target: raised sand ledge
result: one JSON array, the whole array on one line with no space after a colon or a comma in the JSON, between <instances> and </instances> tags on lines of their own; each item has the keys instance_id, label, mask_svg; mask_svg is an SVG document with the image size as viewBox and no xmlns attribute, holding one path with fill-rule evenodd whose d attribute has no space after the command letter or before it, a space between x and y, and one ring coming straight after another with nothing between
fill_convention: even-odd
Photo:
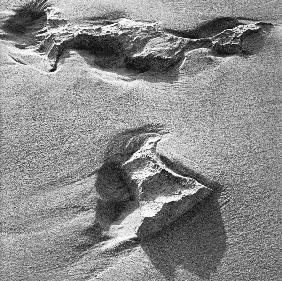
<instances>
[{"instance_id":1,"label":"raised sand ledge","mask_svg":"<svg viewBox=\"0 0 282 281\"><path fill-rule=\"evenodd\" d=\"M248 39L265 31L270 25L262 22L257 22L246 24L234 23L232 28L225 29L214 35L196 39L177 36L173 35L157 23L145 22L123 18L113 21L95 21L86 23L76 24L68 23L58 11L49 7L47 15L47 24L45 28L45 32L39 35L40 43L39 50L46 52L50 61L52 70L56 70L60 58L64 51L68 49L86 49L91 51L97 55L112 56L112 67L125 67L141 71L153 70L154 71L164 71L182 61L185 56L185 52L200 48L208 48L220 55L248 54L252 54L252 44Z\"/></svg>"},{"instance_id":2,"label":"raised sand ledge","mask_svg":"<svg viewBox=\"0 0 282 281\"><path fill-rule=\"evenodd\" d=\"M262 36L272 25L268 23L249 21L241 21L235 18L219 18L211 21L190 31L181 31L164 28L158 22L146 22L123 18L111 20L99 18L74 22L67 20L59 10L42 1L47 6L41 8L34 20L28 20L21 14L12 15L3 26L12 34L17 29L21 31L21 42L26 38L27 43L23 45L17 44L23 48L31 44L39 51L47 55L50 63L50 71L56 70L64 52L70 49L89 50L94 56L99 57L99 67L116 68L124 67L140 72L144 72L149 70L161 72L178 65L185 59L185 55L190 51L201 48L205 48L211 51L214 56L243 55L250 55L258 51L262 44L257 44L263 40Z\"/></svg>"},{"instance_id":3,"label":"raised sand ledge","mask_svg":"<svg viewBox=\"0 0 282 281\"><path fill-rule=\"evenodd\" d=\"M169 139L169 133L164 133L156 130L149 132L141 132L129 138L125 144L121 146L118 153L116 153L106 160L97 173L96 188L100 197L99 205L103 208L98 208L99 212L96 224L100 228L104 230L111 239L105 244L110 248L121 242L130 241L137 239L143 239L156 233L168 226L197 204L212 193L212 189L198 182L197 180L186 175L183 175L167 165L163 158L166 157L158 148L161 143ZM111 209L114 215L111 219L108 214ZM107 212L100 211L104 208Z\"/></svg>"}]
</instances>

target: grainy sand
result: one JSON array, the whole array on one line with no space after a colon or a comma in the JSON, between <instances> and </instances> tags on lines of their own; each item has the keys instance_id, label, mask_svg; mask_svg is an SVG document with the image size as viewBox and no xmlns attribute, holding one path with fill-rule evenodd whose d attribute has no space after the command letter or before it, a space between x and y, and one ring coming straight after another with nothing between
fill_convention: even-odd
<instances>
[{"instance_id":1,"label":"grainy sand","mask_svg":"<svg viewBox=\"0 0 282 281\"><path fill-rule=\"evenodd\" d=\"M259 53L248 57L237 56L210 58L204 49L191 52L177 74L173 71L166 74L138 74L123 70L110 71L93 67L87 58L88 54L72 50L59 66L57 72L46 72L47 61L39 54L16 48L6 39L0 40L1 154L1 281L94 280L114 281L179 280L279 280L281 260L279 248L280 228L281 144L281 112L282 26L277 23ZM138 243L129 243L108 251L102 251L101 240L105 239L94 224L97 213L97 193L95 189L96 176L94 172L103 162L108 145L115 135L125 130L138 127L146 124L161 124L171 131L171 137L162 143L160 149L179 162L200 174L208 181L214 182L222 186L221 192L217 192L194 213L189 212L156 236ZM227 5L214 1L218 7L217 12L226 15L225 9L240 16L240 11L246 11L242 16L251 16L280 21L277 1L269 1L260 11L249 4L244 9L242 4L233 10ZM165 24L170 25L175 11L186 3L177 4L172 1L166 1L171 3L162 6L162 22L171 8L171 17ZM70 15L87 4L67 5L65 1L54 1ZM191 1L196 15L205 12L205 3ZM11 2L1 1L1 10L12 9ZM181 18L185 14L182 9L173 27L180 26ZM85 9L83 16L88 16L89 8ZM128 7L133 10L133 0ZM207 18L214 13L208 11Z\"/></svg>"}]
</instances>

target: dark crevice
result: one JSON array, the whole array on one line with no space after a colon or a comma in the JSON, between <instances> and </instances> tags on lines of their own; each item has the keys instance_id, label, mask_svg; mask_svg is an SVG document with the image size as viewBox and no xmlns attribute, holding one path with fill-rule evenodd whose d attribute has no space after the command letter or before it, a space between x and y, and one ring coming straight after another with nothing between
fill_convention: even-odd
<instances>
[{"instance_id":1,"label":"dark crevice","mask_svg":"<svg viewBox=\"0 0 282 281\"><path fill-rule=\"evenodd\" d=\"M89 51L89 53L97 57L102 57L107 62L106 58L113 58L114 56L113 64L120 64L124 59L124 51L121 44L118 40L111 37L103 36L90 36L87 34L79 34L71 40L65 41L60 45L58 47L57 53L51 69L50 71L54 71L56 70L61 57L64 51L68 49L85 50ZM103 62L99 62L99 66L104 67Z\"/></svg>"}]
</instances>

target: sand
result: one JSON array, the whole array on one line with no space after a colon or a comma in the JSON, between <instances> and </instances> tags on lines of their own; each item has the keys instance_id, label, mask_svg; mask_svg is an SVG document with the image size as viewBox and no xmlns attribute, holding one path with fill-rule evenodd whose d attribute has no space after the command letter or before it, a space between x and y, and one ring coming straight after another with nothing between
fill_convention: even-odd
<instances>
[{"instance_id":1,"label":"sand","mask_svg":"<svg viewBox=\"0 0 282 281\"><path fill-rule=\"evenodd\" d=\"M1 142L1 281L70 280L235 280L280 280L280 208L281 166L281 78L282 28L277 8L272 15L262 8L258 16L266 21L272 17L275 24L259 52L247 57L236 55L211 57L207 49L200 49L190 52L177 72L159 73L138 73L123 69L111 70L93 66L90 53L72 50L63 59L55 72L48 72L48 59L34 50L26 50L15 47L14 38L1 38L0 44ZM128 240L111 248L103 247L110 238L104 233L95 222L103 210L109 219L114 215L111 208L103 206L99 209L99 195L96 189L97 169L104 163L110 144L125 130L137 128L146 124L160 124L170 132L170 137L164 140L159 147L159 151L183 167L193 170L202 182L222 187L194 210L189 211L155 236L139 241ZM78 9L58 1L58 5L70 15ZM170 6L164 5L163 10L177 10L178 5L171 1ZM172 28L179 25L184 13L181 9ZM252 16L253 6L249 4L243 16ZM194 9L196 14L204 12L204 3ZM2 2L1 10L11 9L11 3ZM229 7L218 4L220 13ZM171 17L166 24L170 24L175 14L171 12ZM275 0L266 4L275 8Z\"/></svg>"}]
</instances>

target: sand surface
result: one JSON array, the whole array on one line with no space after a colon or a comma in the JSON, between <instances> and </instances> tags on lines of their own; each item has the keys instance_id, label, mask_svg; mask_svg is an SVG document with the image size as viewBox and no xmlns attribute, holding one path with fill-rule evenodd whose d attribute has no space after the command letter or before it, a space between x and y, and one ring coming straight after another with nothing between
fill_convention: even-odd
<instances>
[{"instance_id":1,"label":"sand surface","mask_svg":"<svg viewBox=\"0 0 282 281\"><path fill-rule=\"evenodd\" d=\"M153 5L153 1L142 1L142 7L151 4L147 18L161 20L166 26L187 28L204 19L219 15L251 16L276 23L260 51L249 57L236 56L218 57L211 61L206 49L192 51L178 72L138 74L132 71L103 69L92 65L89 53L71 50L55 72L45 71L49 62L36 52L16 48L13 42L5 39L0 39L1 149L1 281L90 280L132 280L136 281L195 280L279 280L281 263L280 242L281 130L282 29L278 1L251 1L247 4L226 5L221 1L158 1ZM127 129L137 128L146 124L161 124L170 131L170 137L161 144L160 149L179 162L197 172L209 181L220 185L222 189L203 204L194 215L190 211L156 236L137 243L131 241L111 249L103 248L101 234L95 226L98 210L98 196L95 184L98 176L93 172L103 163L108 146L114 136ZM89 16L90 7L95 4L84 1L71 5L64 1L52 1L71 17ZM134 15L136 1L116 1L113 6L126 5ZM0 6L2 11L13 8L11 2L2 0ZM162 8L160 18L155 17L153 11L160 4ZM194 18L188 21L185 14L191 11ZM141 10L141 18L146 20L146 11ZM216 2L216 8L205 2ZM186 3L191 4L191 9L186 8Z\"/></svg>"}]
</instances>

